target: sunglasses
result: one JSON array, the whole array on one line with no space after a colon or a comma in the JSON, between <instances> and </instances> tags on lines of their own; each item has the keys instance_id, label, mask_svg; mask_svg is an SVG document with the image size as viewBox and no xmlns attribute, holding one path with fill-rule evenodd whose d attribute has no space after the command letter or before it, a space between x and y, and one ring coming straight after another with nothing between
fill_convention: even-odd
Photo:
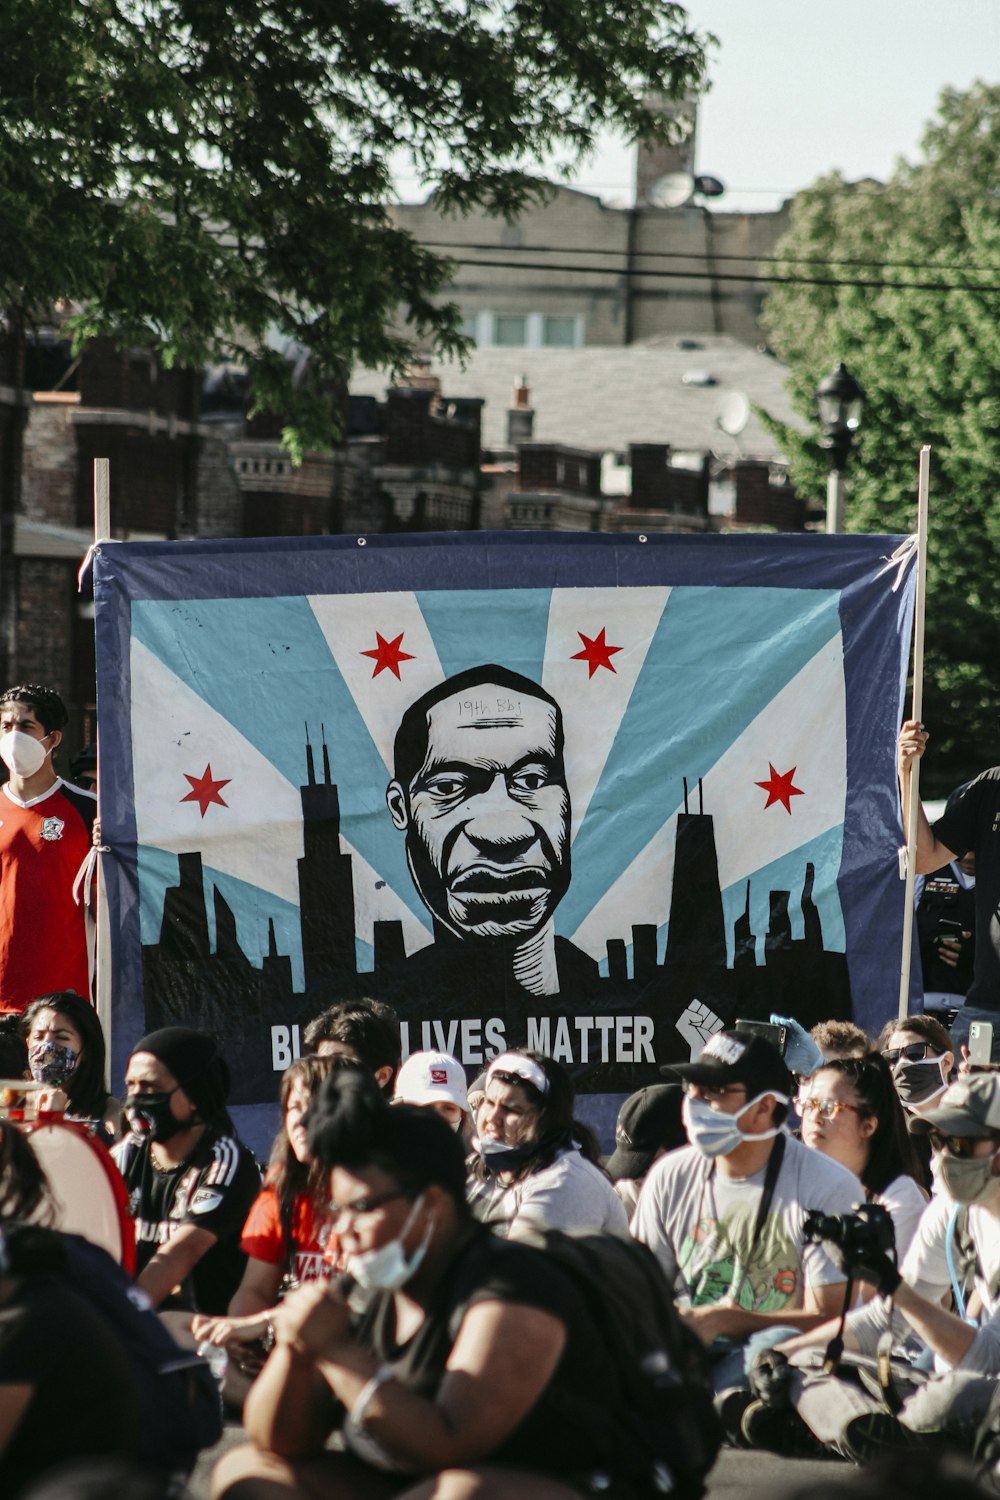
<instances>
[{"instance_id":1,"label":"sunglasses","mask_svg":"<svg viewBox=\"0 0 1000 1500\"><path fill-rule=\"evenodd\" d=\"M890 1065L894 1065L901 1059L909 1061L918 1061L926 1059L932 1045L927 1042L923 1041L896 1048L888 1048L882 1051L881 1055Z\"/></svg>"},{"instance_id":2,"label":"sunglasses","mask_svg":"<svg viewBox=\"0 0 1000 1500\"><path fill-rule=\"evenodd\" d=\"M929 1131L928 1135L932 1150L936 1152L946 1151L952 1156L964 1159L971 1158L974 1154L981 1137L963 1137L944 1135L936 1131Z\"/></svg>"}]
</instances>

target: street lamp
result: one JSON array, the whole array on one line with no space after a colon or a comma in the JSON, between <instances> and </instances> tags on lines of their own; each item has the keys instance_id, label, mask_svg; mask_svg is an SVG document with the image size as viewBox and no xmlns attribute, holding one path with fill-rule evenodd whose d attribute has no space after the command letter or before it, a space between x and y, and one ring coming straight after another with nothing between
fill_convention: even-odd
<instances>
[{"instance_id":1,"label":"street lamp","mask_svg":"<svg viewBox=\"0 0 1000 1500\"><path fill-rule=\"evenodd\" d=\"M824 433L824 445L829 452L830 469L827 494L827 533L842 532L844 524L845 471L854 436L861 424L862 405L865 393L841 361L817 387L816 397Z\"/></svg>"}]
</instances>

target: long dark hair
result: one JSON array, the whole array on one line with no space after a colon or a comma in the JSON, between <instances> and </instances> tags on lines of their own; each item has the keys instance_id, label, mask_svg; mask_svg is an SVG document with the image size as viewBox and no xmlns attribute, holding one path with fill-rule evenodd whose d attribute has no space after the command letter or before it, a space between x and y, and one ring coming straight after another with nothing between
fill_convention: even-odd
<instances>
[{"instance_id":1,"label":"long dark hair","mask_svg":"<svg viewBox=\"0 0 1000 1500\"><path fill-rule=\"evenodd\" d=\"M27 1040L34 1020L41 1011L48 1009L67 1018L81 1037L82 1048L76 1068L64 1087L70 1113L89 1119L100 1119L106 1110L109 1096L106 1081L106 1048L103 1030L94 1007L74 991L63 991L44 995L34 1000L23 1015L21 1026L22 1034Z\"/></svg>"},{"instance_id":2,"label":"long dark hair","mask_svg":"<svg viewBox=\"0 0 1000 1500\"><path fill-rule=\"evenodd\" d=\"M597 1139L589 1127L574 1118L575 1089L571 1076L561 1064L537 1049L518 1048L510 1050L535 1062L544 1071L549 1089L544 1093L519 1074L502 1070L488 1072L489 1081L496 1079L521 1089L530 1103L537 1111L537 1126L531 1154L511 1175L517 1181L550 1165L561 1150L575 1143L586 1159L600 1168L600 1151ZM473 1159L472 1173L482 1180L488 1175L482 1161Z\"/></svg>"},{"instance_id":3,"label":"long dark hair","mask_svg":"<svg viewBox=\"0 0 1000 1500\"><path fill-rule=\"evenodd\" d=\"M910 1175L922 1186L926 1185L912 1141L907 1131L905 1115L893 1085L891 1069L878 1053L870 1053L864 1058L835 1059L824 1064L817 1072L834 1072L849 1082L858 1099L860 1118L876 1116L877 1126L869 1140L868 1161L859 1175L869 1197L882 1192L899 1176Z\"/></svg>"},{"instance_id":4,"label":"long dark hair","mask_svg":"<svg viewBox=\"0 0 1000 1500\"><path fill-rule=\"evenodd\" d=\"M305 1088L311 1100L322 1083L343 1060L338 1058L306 1055L294 1061L283 1073L280 1090L281 1124L273 1143L266 1179L267 1185L275 1191L289 1262L294 1258L291 1228L296 1198L308 1194L317 1210L322 1210L328 1197L327 1174L314 1162L300 1162L293 1151L285 1126L285 1117L291 1093L297 1084Z\"/></svg>"}]
</instances>

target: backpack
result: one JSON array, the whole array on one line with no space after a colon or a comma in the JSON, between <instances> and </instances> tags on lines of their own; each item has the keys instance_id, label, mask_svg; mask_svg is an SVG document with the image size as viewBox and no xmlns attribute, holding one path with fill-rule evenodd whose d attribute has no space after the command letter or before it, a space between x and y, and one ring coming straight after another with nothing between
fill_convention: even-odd
<instances>
[{"instance_id":1,"label":"backpack","mask_svg":"<svg viewBox=\"0 0 1000 1500\"><path fill-rule=\"evenodd\" d=\"M140 1421L140 1456L143 1461L169 1472L191 1470L200 1451L215 1444L222 1432L222 1409L218 1390L206 1362L179 1348L143 1293L105 1251L76 1234L59 1235L65 1249L69 1282L100 1313L120 1340L132 1371Z\"/></svg>"},{"instance_id":2,"label":"backpack","mask_svg":"<svg viewBox=\"0 0 1000 1500\"><path fill-rule=\"evenodd\" d=\"M694 1500L705 1492L705 1480L720 1447L722 1432L714 1407L709 1365L705 1348L677 1314L669 1285L653 1253L642 1243L611 1235L550 1230L519 1238L546 1251L581 1295L605 1345L608 1357L609 1389L601 1394L601 1416L606 1420L614 1383L618 1437L611 1476L631 1480L641 1492L670 1494L680 1500Z\"/></svg>"}]
</instances>

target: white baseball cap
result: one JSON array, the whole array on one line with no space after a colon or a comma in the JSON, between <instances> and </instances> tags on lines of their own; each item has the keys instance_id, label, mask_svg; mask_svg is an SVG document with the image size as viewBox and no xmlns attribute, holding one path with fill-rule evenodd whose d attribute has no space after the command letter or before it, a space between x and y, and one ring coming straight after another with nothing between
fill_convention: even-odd
<instances>
[{"instance_id":1,"label":"white baseball cap","mask_svg":"<svg viewBox=\"0 0 1000 1500\"><path fill-rule=\"evenodd\" d=\"M448 1102L456 1105L464 1112L469 1113L465 1073L463 1068L454 1056L440 1051L429 1050L412 1053L400 1067L395 1081L393 1101L427 1106L436 1102Z\"/></svg>"}]
</instances>

